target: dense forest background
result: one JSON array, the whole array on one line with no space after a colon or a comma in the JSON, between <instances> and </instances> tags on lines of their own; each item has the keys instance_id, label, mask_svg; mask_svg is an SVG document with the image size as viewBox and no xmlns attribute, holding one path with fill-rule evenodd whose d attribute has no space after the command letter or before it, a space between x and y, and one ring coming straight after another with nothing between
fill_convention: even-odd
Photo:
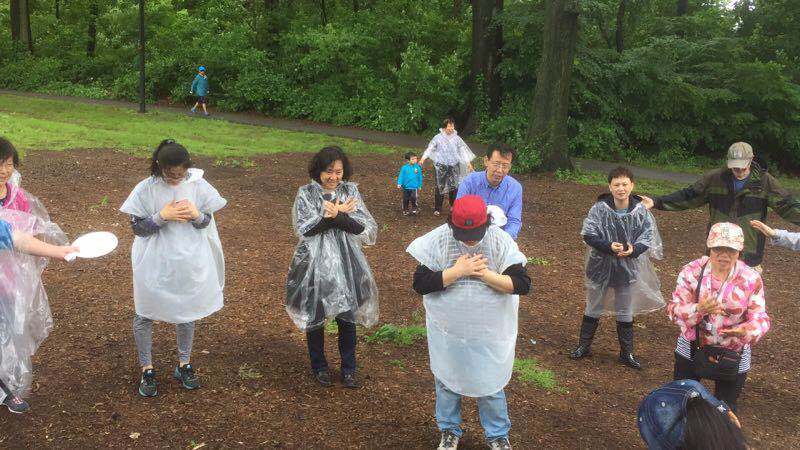
<instances>
[{"instance_id":1,"label":"dense forest background","mask_svg":"<svg viewBox=\"0 0 800 450\"><path fill-rule=\"evenodd\" d=\"M534 168L540 161L529 143L531 123L535 120L534 95L542 53L546 0L147 0L147 95L150 101L190 102L189 87L198 64L208 67L212 107L236 111L258 111L271 115L393 131L431 134L445 116L455 116L461 131L483 140L502 140L528 149L527 165ZM704 163L721 158L730 142L748 140L773 166L787 172L800 169L800 0L570 0L578 15L568 105L568 147L570 155L609 160L645 161L661 165ZM138 95L138 0L11 0L0 3L0 88L90 97L135 100Z\"/></svg>"}]
</instances>

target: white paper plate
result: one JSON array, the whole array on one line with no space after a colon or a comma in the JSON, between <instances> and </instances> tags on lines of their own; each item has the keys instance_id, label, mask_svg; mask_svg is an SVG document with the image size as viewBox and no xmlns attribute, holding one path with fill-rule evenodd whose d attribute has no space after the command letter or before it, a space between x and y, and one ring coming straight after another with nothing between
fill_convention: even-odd
<instances>
[{"instance_id":1,"label":"white paper plate","mask_svg":"<svg viewBox=\"0 0 800 450\"><path fill-rule=\"evenodd\" d=\"M113 234L109 232L91 232L78 237L71 245L79 248L80 252L68 255L67 261L75 258L73 257L88 258L96 258L106 255L114 250L118 244L118 238Z\"/></svg>"},{"instance_id":2,"label":"white paper plate","mask_svg":"<svg viewBox=\"0 0 800 450\"><path fill-rule=\"evenodd\" d=\"M495 205L488 205L487 208L487 213L492 215L492 225L495 225L501 227L505 226L507 222L507 218L503 210L499 206Z\"/></svg>"}]
</instances>

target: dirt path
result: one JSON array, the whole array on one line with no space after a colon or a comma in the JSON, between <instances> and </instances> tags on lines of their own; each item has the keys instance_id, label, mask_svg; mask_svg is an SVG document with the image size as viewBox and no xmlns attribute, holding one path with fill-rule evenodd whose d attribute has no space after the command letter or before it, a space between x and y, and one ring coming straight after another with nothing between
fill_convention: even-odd
<instances>
[{"instance_id":1,"label":"dirt path","mask_svg":"<svg viewBox=\"0 0 800 450\"><path fill-rule=\"evenodd\" d=\"M168 376L176 357L173 327L161 323L155 327L154 358L160 384L159 398L143 399L136 394L138 371L131 326L133 313L130 260L131 233L125 216L116 211L131 189L147 173L147 162L119 152L94 150L30 154L23 169L24 185L47 204L53 217L73 237L88 230L113 230L121 239L120 249L105 259L67 264L54 262L44 273L56 327L36 355L31 413L19 416L0 410L0 446L11 448L175 448L204 443L207 448L434 448L439 439L434 420L434 389L424 340L408 347L364 342L365 330L359 330L358 360L365 388L355 391L318 388L310 377L304 337L291 323L283 308L285 276L296 239L291 229L290 210L297 187L307 182L304 170L307 155L281 154L255 159L255 169L213 167L207 159L197 163L230 203L217 217L227 263L226 308L198 324L193 359L204 387L194 393L181 390ZM513 378L506 390L513 424L511 439L516 448L641 448L635 422L636 406L646 393L671 378L676 329L661 311L636 319L636 353L646 368L639 373L616 363L617 347L613 321L602 321L592 357L575 363L566 354L575 343L584 299L582 267L585 248L578 234L582 220L599 189L554 181L551 176L520 176L525 190L524 223L519 242L526 256L544 258L546 265L530 265L534 293L521 299L517 357L537 358L545 368L554 370L562 390L546 391ZM798 254L769 247L765 263L768 307L774 329L754 349L754 364L740 403L742 421L756 448L800 448L800 374L796 369L795 349L800 333L796 286ZM366 250L381 292L381 323L409 324L421 309L421 298L410 289L414 261L403 252L409 242L442 222L431 214L430 179L426 179L421 216L412 219L399 214L400 196L390 180L400 162L389 156L354 157L355 172L366 202L380 226L378 244ZM664 296L668 296L681 265L702 254L706 213L699 211L657 214L666 250L666 260L657 263ZM473 400L464 401L465 434L462 449L482 449L482 435ZM335 335L328 335L326 345L331 366L338 367Z\"/></svg>"}]
</instances>

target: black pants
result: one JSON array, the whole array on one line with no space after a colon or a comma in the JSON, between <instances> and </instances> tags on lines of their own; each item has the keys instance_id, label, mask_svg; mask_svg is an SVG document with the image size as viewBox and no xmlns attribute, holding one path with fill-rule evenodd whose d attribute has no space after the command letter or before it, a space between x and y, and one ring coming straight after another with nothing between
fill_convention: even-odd
<instances>
[{"instance_id":1,"label":"black pants","mask_svg":"<svg viewBox=\"0 0 800 450\"><path fill-rule=\"evenodd\" d=\"M739 373L735 381L715 381L715 389L714 396L718 399L724 401L735 413L737 410L737 401L745 383L748 374L746 373ZM675 354L674 380L689 379L700 381L700 378L696 376L692 361L676 353Z\"/></svg>"},{"instance_id":2,"label":"black pants","mask_svg":"<svg viewBox=\"0 0 800 450\"><path fill-rule=\"evenodd\" d=\"M341 369L342 375L356 373L356 324L337 318L336 320L338 327L338 345L341 361ZM321 327L307 332L307 342L312 371L317 372L329 368L325 357L324 344L325 327Z\"/></svg>"},{"instance_id":3,"label":"black pants","mask_svg":"<svg viewBox=\"0 0 800 450\"><path fill-rule=\"evenodd\" d=\"M434 196L435 204L435 211L441 212L444 201L444 194L441 193L438 186L437 186L435 190ZM457 196L457 190L452 190L448 192L449 202L451 208Z\"/></svg>"},{"instance_id":4,"label":"black pants","mask_svg":"<svg viewBox=\"0 0 800 450\"><path fill-rule=\"evenodd\" d=\"M403 210L408 212L409 202L415 211L418 209L418 204L417 189L403 189Z\"/></svg>"}]
</instances>

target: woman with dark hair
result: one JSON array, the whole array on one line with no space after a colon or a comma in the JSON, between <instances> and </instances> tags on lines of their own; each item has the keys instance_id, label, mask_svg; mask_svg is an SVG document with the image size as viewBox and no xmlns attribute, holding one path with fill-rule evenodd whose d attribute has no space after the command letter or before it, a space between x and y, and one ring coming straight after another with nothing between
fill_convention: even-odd
<instances>
[{"instance_id":1,"label":"woman with dark hair","mask_svg":"<svg viewBox=\"0 0 800 450\"><path fill-rule=\"evenodd\" d=\"M744 235L741 226L723 221L712 226L707 239L709 254L687 264L679 274L672 300L668 305L669 318L681 329L675 351L674 379L694 379L709 378L715 380L715 395L736 411L738 397L744 386L751 363L751 346L757 343L770 328L770 319L766 311L763 282L760 273L738 259L744 247ZM717 366L709 365L713 361Z\"/></svg>"},{"instance_id":2,"label":"woman with dark hair","mask_svg":"<svg viewBox=\"0 0 800 450\"><path fill-rule=\"evenodd\" d=\"M463 140L457 133L454 120L450 118L445 118L439 134L432 138L419 163L422 167L427 159L433 160L435 169L435 198L434 215L440 215L446 193L452 208L457 195L458 186L472 168L471 161L475 158L474 154Z\"/></svg>"},{"instance_id":3,"label":"woman with dark hair","mask_svg":"<svg viewBox=\"0 0 800 450\"><path fill-rule=\"evenodd\" d=\"M670 450L674 449L693 450L747 450L747 442L741 429L739 420L726 404L710 394L701 383L694 380L677 380L666 384L651 392L641 403L638 410L638 427L642 438L650 450Z\"/></svg>"},{"instance_id":4,"label":"woman with dark hair","mask_svg":"<svg viewBox=\"0 0 800 450\"><path fill-rule=\"evenodd\" d=\"M294 228L299 238L286 281L286 311L299 329L306 332L311 367L316 380L324 387L332 386L332 381L324 351L324 325L328 319L335 318L339 329L338 343L341 359L342 382L346 388L359 388L356 376L356 323L369 327L378 320L378 290L367 261L361 250L362 245L374 245L377 233L377 224L367 209L355 183L349 181L352 171L348 158L340 147L325 147L312 157L308 170L311 182L299 188L292 211Z\"/></svg>"}]
</instances>

